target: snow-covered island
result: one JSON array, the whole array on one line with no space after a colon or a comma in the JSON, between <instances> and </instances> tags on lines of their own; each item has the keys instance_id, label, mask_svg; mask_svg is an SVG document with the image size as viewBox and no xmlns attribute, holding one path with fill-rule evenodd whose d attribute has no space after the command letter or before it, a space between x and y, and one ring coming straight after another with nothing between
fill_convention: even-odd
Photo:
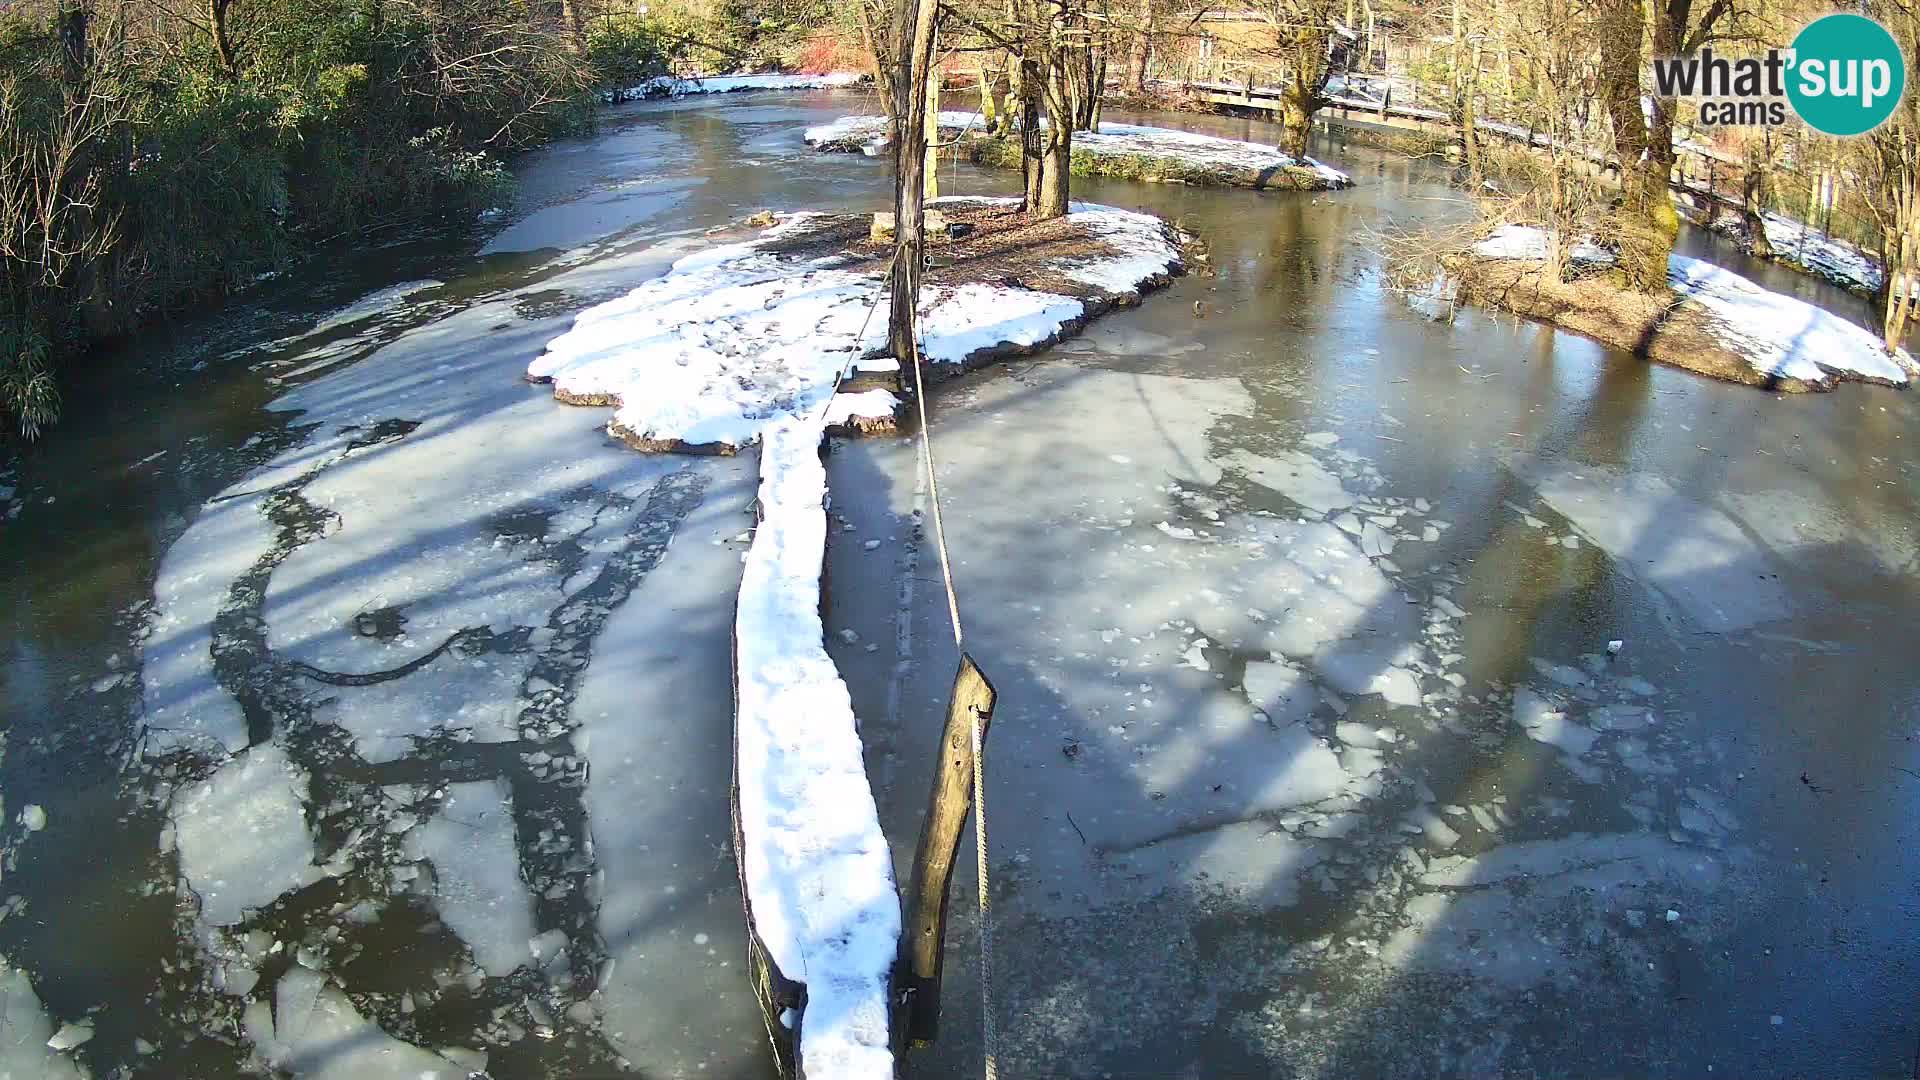
<instances>
[{"instance_id":1,"label":"snow-covered island","mask_svg":"<svg viewBox=\"0 0 1920 1080\"><path fill-rule=\"evenodd\" d=\"M828 531L821 445L827 432L890 430L906 390L899 360L881 355L887 323L884 276L892 245L872 242L868 214L805 213L788 215L754 237L683 257L665 275L584 312L527 370L565 402L614 406L609 431L639 449L729 452L760 443L759 523L746 557L734 624L736 842L761 1000L782 1059L803 1061L806 1075L883 1080L892 1076L889 985L901 920L887 841L882 835L848 691L824 646L820 583ZM1183 238L1154 216L1080 203L1066 217L1036 222L1021 213L1018 200L959 198L931 202L952 235L931 245L936 259L923 286L920 322L923 355L942 373L1045 346L1181 272Z\"/></svg>"},{"instance_id":2,"label":"snow-covered island","mask_svg":"<svg viewBox=\"0 0 1920 1080\"><path fill-rule=\"evenodd\" d=\"M1725 268L1678 254L1670 256L1667 296L1646 295L1621 288L1604 275L1614 258L1607 248L1588 239L1575 244L1570 253L1576 272L1571 282L1545 272L1549 238L1546 230L1530 225L1502 225L1465 252L1446 259L1446 288L1467 301L1531 316L1658 360L1717 378L1784 391L1827 391L1843 380L1905 388L1920 374L1920 365L1903 349L1887 350L1877 334L1823 309L1769 290Z\"/></svg>"},{"instance_id":3,"label":"snow-covered island","mask_svg":"<svg viewBox=\"0 0 1920 1080\"><path fill-rule=\"evenodd\" d=\"M1310 158L1296 158L1272 146L1154 126L1101 122L1097 132L1075 132L1072 139L1072 172L1076 175L1098 175L1146 181L1275 190L1332 190L1352 186L1350 176ZM961 138L959 145L974 163L1010 168L1019 167L1021 151L1016 140L990 134L980 113L944 111L938 115L942 139ZM884 116L847 116L803 131L804 140L817 150L876 154L888 144L888 124Z\"/></svg>"}]
</instances>

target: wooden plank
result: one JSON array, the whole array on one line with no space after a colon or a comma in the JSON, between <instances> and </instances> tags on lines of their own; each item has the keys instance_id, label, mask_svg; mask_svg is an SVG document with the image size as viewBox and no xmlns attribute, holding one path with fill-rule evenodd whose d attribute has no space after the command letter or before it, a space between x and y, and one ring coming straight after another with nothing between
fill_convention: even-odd
<instances>
[{"instance_id":1,"label":"wooden plank","mask_svg":"<svg viewBox=\"0 0 1920 1080\"><path fill-rule=\"evenodd\" d=\"M905 1020L894 1027L916 1046L930 1045L937 1037L943 955L951 880L963 828L973 805L973 751L972 726L977 718L983 745L996 700L996 691L969 655L963 653L956 673L933 782L913 865L896 976L896 1000L901 1002Z\"/></svg>"}]
</instances>

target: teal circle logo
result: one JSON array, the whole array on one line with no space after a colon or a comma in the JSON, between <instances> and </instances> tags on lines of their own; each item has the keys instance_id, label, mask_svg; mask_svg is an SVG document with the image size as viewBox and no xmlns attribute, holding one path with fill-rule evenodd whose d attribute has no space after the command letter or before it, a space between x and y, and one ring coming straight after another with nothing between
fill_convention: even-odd
<instances>
[{"instance_id":1,"label":"teal circle logo","mask_svg":"<svg viewBox=\"0 0 1920 1080\"><path fill-rule=\"evenodd\" d=\"M1816 131L1833 136L1854 136L1873 131L1891 115L1906 89L1906 60L1896 40L1878 21L1856 14L1832 14L1811 22L1795 37L1786 93L1795 112Z\"/></svg>"}]
</instances>

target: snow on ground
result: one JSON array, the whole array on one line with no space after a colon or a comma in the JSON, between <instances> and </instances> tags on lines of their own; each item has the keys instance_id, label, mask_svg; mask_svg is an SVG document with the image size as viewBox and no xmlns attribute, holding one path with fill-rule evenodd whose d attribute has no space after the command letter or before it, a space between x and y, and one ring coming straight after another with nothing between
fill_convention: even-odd
<instances>
[{"instance_id":1,"label":"snow on ground","mask_svg":"<svg viewBox=\"0 0 1920 1080\"><path fill-rule=\"evenodd\" d=\"M1775 258L1796 264L1843 287L1870 293L1878 291L1884 277L1879 259L1841 240L1819 234L1805 223L1770 212L1761 215L1765 231ZM1722 212L1710 226L1715 231L1745 242L1747 230L1744 216Z\"/></svg>"},{"instance_id":2,"label":"snow on ground","mask_svg":"<svg viewBox=\"0 0 1920 1080\"><path fill-rule=\"evenodd\" d=\"M1878 336L1845 319L1793 297L1768 290L1732 271L1677 253L1669 258L1669 281L1676 294L1699 305L1707 313L1710 329L1729 350L1742 355L1760 375L1799 380L1817 386L1830 386L1839 374L1904 387L1920 368L1903 348L1889 354ZM1473 249L1479 257L1491 259L1538 260L1547 257L1547 233L1537 226L1508 224L1501 226ZM1613 255L1590 240L1583 240L1572 250L1576 261L1610 265Z\"/></svg>"},{"instance_id":3,"label":"snow on ground","mask_svg":"<svg viewBox=\"0 0 1920 1080\"><path fill-rule=\"evenodd\" d=\"M1502 224L1476 245L1474 250L1478 256L1489 259L1544 260L1548 257L1549 235L1539 227L1515 224ZM1573 245L1570 255L1574 262L1595 265L1611 265L1615 260L1614 253L1589 239L1581 239Z\"/></svg>"},{"instance_id":4,"label":"snow on ground","mask_svg":"<svg viewBox=\"0 0 1920 1080\"><path fill-rule=\"evenodd\" d=\"M611 428L648 443L732 448L750 443L767 423L784 416L823 417L830 425L856 417L890 417L899 402L879 390L829 400L837 377L847 364L879 348L886 338L882 282L878 272L846 270L838 255L802 262L764 249L766 244L805 228L818 215L794 214L752 240L696 253L679 260L670 272L613 301L586 310L527 369L531 378L552 380L557 395L578 401L618 401ZM1086 309L1078 298L977 282L951 289L930 288L922 302L923 348L932 360L957 363L1002 343L1030 346L1047 341ZM1150 216L1089 204L1076 204L1072 217L1120 249L1115 257L1077 261L1063 268L1068 277L1108 292L1130 292L1179 265L1180 253L1164 224Z\"/></svg>"},{"instance_id":5,"label":"snow on ground","mask_svg":"<svg viewBox=\"0 0 1920 1080\"><path fill-rule=\"evenodd\" d=\"M782 974L807 984L807 1002L800 1026L800 1056L807 1074L843 1078L892 1076L887 989L901 925L891 859L865 772L862 745L846 687L824 646L819 587L825 551L827 479L818 454L824 428L815 420L795 417L764 430L759 498L761 520L744 568L736 616L737 680L736 728L742 871L755 928Z\"/></svg>"},{"instance_id":6,"label":"snow on ground","mask_svg":"<svg viewBox=\"0 0 1920 1080\"><path fill-rule=\"evenodd\" d=\"M1311 158L1296 159L1272 146L1161 127L1102 121L1097 132L1074 132L1072 148L1098 156L1120 157L1135 156L1174 160L1197 166L1259 172L1298 167L1312 168L1333 187L1350 186L1351 177ZM870 156L886 146L890 132L885 116L849 116L804 130L804 141L819 149L861 149ZM965 130L983 131L983 120L980 113L944 111L939 114L939 127L943 133Z\"/></svg>"},{"instance_id":7,"label":"snow on ground","mask_svg":"<svg viewBox=\"0 0 1920 1080\"><path fill-rule=\"evenodd\" d=\"M1346 174L1309 158L1296 158L1272 146L1165 128L1103 121L1096 132L1075 132L1072 147L1099 156L1143 156L1173 159L1201 166L1262 171L1294 167L1309 167L1334 186L1350 186L1351 178Z\"/></svg>"},{"instance_id":8,"label":"snow on ground","mask_svg":"<svg viewBox=\"0 0 1920 1080\"><path fill-rule=\"evenodd\" d=\"M634 86L606 93L608 101L627 101L650 98L760 90L807 90L836 88L856 85L868 77L861 73L840 72L819 75L793 74L730 75L720 76L659 76Z\"/></svg>"},{"instance_id":9,"label":"snow on ground","mask_svg":"<svg viewBox=\"0 0 1920 1080\"><path fill-rule=\"evenodd\" d=\"M1849 321L1803 301L1767 290L1739 274L1697 259L1674 254L1670 259L1669 278L1676 292L1704 306L1710 314L1715 332L1729 347L1743 354L1762 375L1797 379L1814 385L1830 385L1837 374L1849 374L1873 381L1905 386L1920 368L1903 348L1889 354L1878 336Z\"/></svg>"}]
</instances>

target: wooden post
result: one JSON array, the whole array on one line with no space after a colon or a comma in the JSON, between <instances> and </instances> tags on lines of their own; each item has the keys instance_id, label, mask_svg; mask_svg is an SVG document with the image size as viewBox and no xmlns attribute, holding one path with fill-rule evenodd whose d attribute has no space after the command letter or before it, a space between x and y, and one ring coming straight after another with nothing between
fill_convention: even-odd
<instances>
[{"instance_id":1,"label":"wooden post","mask_svg":"<svg viewBox=\"0 0 1920 1080\"><path fill-rule=\"evenodd\" d=\"M936 770L913 864L896 975L896 997L903 1003L904 1022L895 1025L915 1047L931 1044L937 1037L943 955L951 877L962 832L973 803L972 785L974 761L971 727L978 719L983 747L996 699L995 690L968 654L963 653L956 673Z\"/></svg>"}]
</instances>

